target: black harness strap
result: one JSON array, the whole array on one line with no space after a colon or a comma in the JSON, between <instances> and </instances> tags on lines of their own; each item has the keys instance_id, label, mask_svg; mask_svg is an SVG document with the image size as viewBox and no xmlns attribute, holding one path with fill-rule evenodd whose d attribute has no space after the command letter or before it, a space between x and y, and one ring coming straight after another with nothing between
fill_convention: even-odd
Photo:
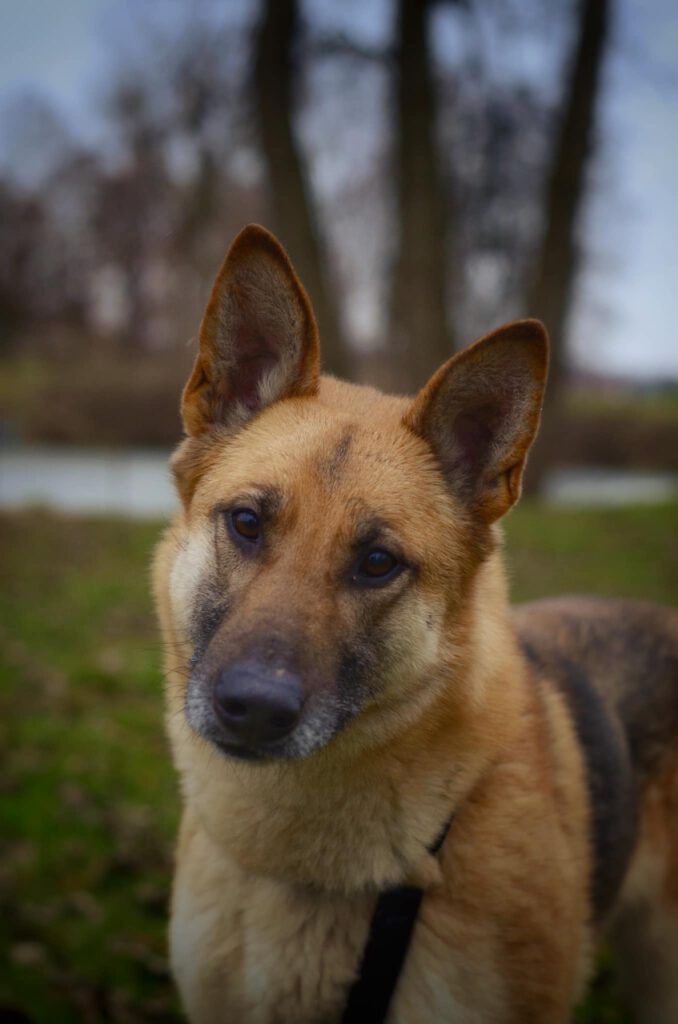
<instances>
[{"instance_id":1,"label":"black harness strap","mask_svg":"<svg viewBox=\"0 0 678 1024\"><path fill-rule=\"evenodd\" d=\"M380 1024L386 1019L391 999L406 957L423 896L422 889L409 886L401 886L386 890L380 895L371 921L369 934L362 958L359 974L351 988L342 1018L342 1024ZM452 822L451 817L436 841L430 849L432 855L437 854L445 841Z\"/></svg>"}]
</instances>

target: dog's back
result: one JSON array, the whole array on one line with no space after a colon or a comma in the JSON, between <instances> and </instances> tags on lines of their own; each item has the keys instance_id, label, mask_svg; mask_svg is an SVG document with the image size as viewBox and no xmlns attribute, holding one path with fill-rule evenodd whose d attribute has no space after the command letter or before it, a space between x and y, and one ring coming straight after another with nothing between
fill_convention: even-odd
<instances>
[{"instance_id":1,"label":"dog's back","mask_svg":"<svg viewBox=\"0 0 678 1024\"><path fill-rule=\"evenodd\" d=\"M515 607L514 618L523 645L534 651L542 665L567 689L570 664L579 665L622 727L627 741L634 772L640 785L652 777L659 763L678 746L678 612L651 603L583 597L570 597L545 600Z\"/></svg>"},{"instance_id":2,"label":"dog's back","mask_svg":"<svg viewBox=\"0 0 678 1024\"><path fill-rule=\"evenodd\" d=\"M596 849L592 902L604 921L622 887L611 917L611 932L620 960L619 980L634 1004L638 1021L663 1022L665 1007L678 1005L678 974L674 966L678 950L678 612L647 603L574 597L546 600L517 607L513 616L521 644L539 679L556 685L564 694L586 753L593 818L592 836ZM624 810L632 799L638 802L637 828Z\"/></svg>"}]
</instances>

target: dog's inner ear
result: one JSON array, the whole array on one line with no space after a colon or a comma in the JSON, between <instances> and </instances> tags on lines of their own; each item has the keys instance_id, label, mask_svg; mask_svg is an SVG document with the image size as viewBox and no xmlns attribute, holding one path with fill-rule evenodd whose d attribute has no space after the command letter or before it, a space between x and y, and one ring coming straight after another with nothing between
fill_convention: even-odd
<instances>
[{"instance_id":1,"label":"dog's inner ear","mask_svg":"<svg viewBox=\"0 0 678 1024\"><path fill-rule=\"evenodd\" d=\"M182 399L182 415L187 435L197 436L219 425L230 427L241 425L265 406L282 398L311 395L317 391L319 375L319 344L316 324L309 300L283 248L271 234L257 225L250 225L239 234L231 246L215 282L200 328L199 351Z\"/></svg>"},{"instance_id":2,"label":"dog's inner ear","mask_svg":"<svg viewBox=\"0 0 678 1024\"><path fill-rule=\"evenodd\" d=\"M548 358L548 342L545 330L539 322L526 319L499 329L453 357L437 372L416 398L405 419L405 424L429 443L453 492L468 507L489 523L500 517L518 500L528 451L537 433L546 378Z\"/></svg>"}]
</instances>

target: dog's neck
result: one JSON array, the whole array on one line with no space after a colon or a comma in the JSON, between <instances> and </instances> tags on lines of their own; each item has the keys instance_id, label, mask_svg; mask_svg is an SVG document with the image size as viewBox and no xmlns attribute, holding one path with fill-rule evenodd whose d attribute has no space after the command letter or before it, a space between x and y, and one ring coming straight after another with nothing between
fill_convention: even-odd
<instances>
[{"instance_id":1,"label":"dog's neck","mask_svg":"<svg viewBox=\"0 0 678 1024\"><path fill-rule=\"evenodd\" d=\"M516 674L505 664L492 664L492 652L498 648L478 635L466 635L467 655L455 658L456 685L476 688L477 702L464 701L465 717L459 718L458 705L447 700L445 688L412 723L378 747L356 751L348 734L307 759L280 764L248 765L226 761L216 752L209 752L184 775L184 792L189 806L215 843L249 871L327 890L347 893L367 889L376 890L408 880L425 884L436 872L428 850L450 815L460 806L500 754L517 711L504 682ZM509 629L500 568L490 563L479 576L473 601L483 602L484 616L470 616L468 620L488 623L488 603L492 609L489 626L493 631Z\"/></svg>"}]
</instances>

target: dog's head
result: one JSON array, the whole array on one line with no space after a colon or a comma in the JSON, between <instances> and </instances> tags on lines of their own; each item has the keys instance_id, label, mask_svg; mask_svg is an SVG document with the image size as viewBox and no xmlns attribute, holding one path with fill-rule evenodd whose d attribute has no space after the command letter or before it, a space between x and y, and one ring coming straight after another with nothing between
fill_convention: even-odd
<instances>
[{"instance_id":1,"label":"dog's head","mask_svg":"<svg viewBox=\"0 0 678 1024\"><path fill-rule=\"evenodd\" d=\"M251 225L236 238L217 277L201 327L199 354L183 395L182 411L187 437L172 460L183 509L167 577L174 635L187 666L176 712L185 713L192 730L230 756L245 759L301 758L336 740L373 743L450 684L450 670L461 650L467 605L477 571L493 545L492 524L518 500L527 452L537 430L546 371L547 341L541 325L527 320L498 330L449 360L413 401L321 377L318 334L310 303L283 249L266 230Z\"/></svg>"}]
</instances>

